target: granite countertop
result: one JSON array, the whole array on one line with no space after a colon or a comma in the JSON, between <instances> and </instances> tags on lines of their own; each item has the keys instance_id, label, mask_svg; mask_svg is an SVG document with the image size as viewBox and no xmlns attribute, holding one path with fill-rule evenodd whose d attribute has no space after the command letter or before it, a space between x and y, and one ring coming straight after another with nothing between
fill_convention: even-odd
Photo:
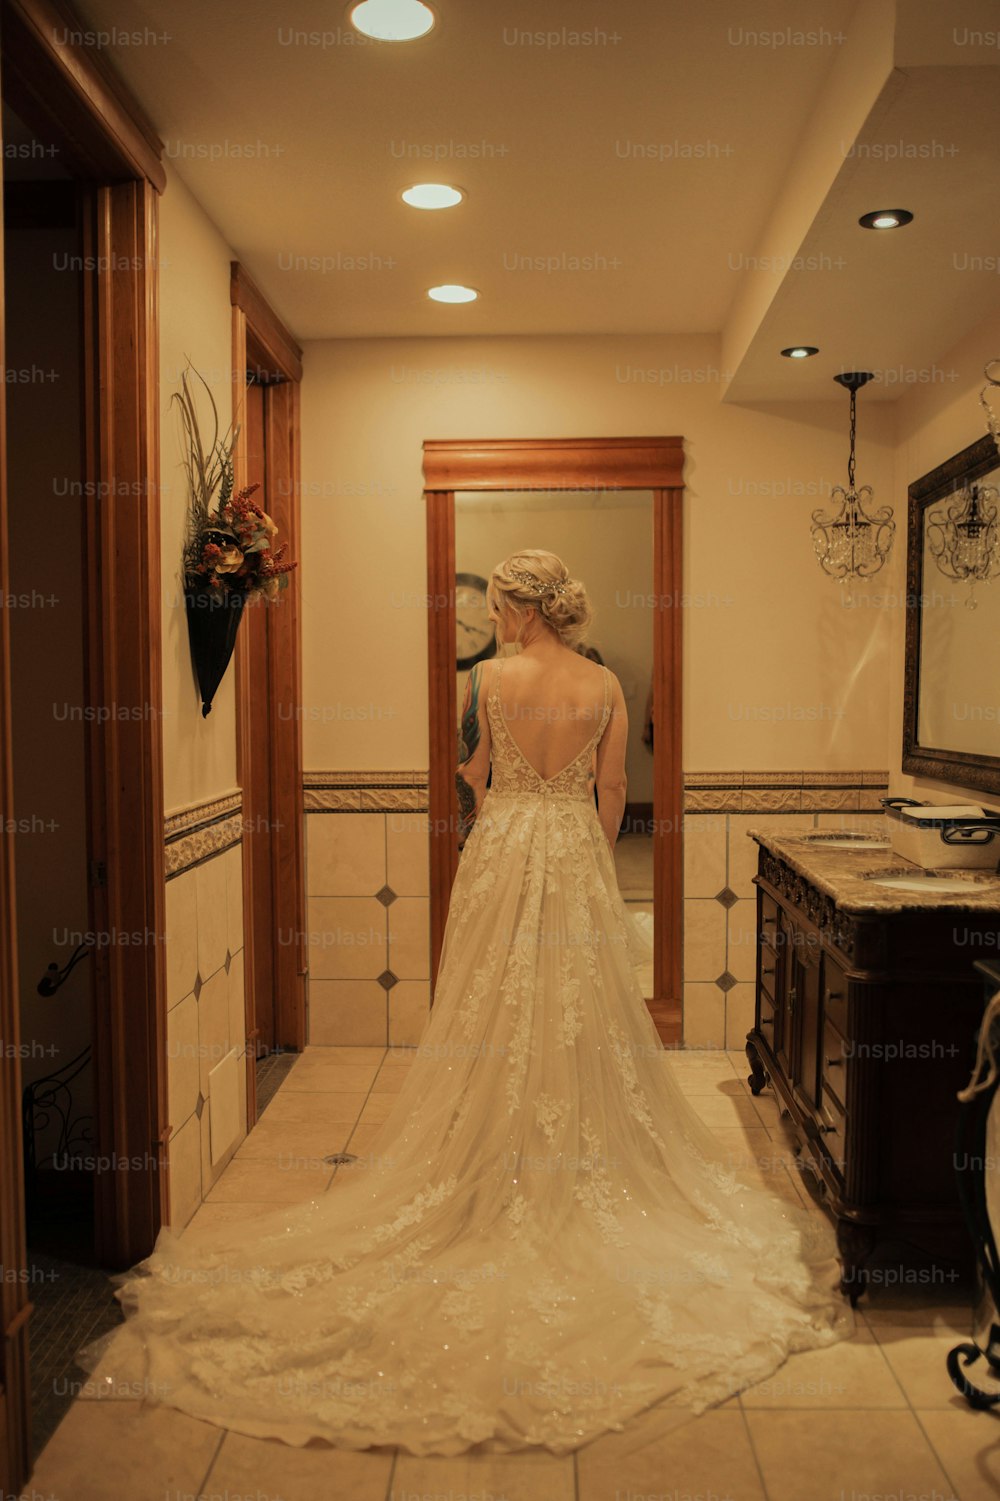
<instances>
[{"instance_id":1,"label":"granite countertop","mask_svg":"<svg viewBox=\"0 0 1000 1501\"><path fill-rule=\"evenodd\" d=\"M808 840L790 829L786 832L749 828L746 835L780 859L820 891L829 896L841 910L856 913L887 913L907 910L950 909L1000 912L1000 875L994 870L937 871L939 878L958 877L968 889L958 892L931 889L915 890L881 887L864 877L869 873L909 875L927 874L922 867L894 854L888 842L881 848L865 847L854 850L842 847L829 848L820 840Z\"/></svg>"}]
</instances>

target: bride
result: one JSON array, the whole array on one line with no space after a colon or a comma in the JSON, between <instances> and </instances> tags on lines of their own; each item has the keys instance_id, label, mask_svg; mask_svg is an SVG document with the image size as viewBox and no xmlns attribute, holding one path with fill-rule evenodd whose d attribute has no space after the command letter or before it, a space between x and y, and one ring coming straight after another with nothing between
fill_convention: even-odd
<instances>
[{"instance_id":1,"label":"bride","mask_svg":"<svg viewBox=\"0 0 1000 1501\"><path fill-rule=\"evenodd\" d=\"M830 1344L853 1332L853 1316L838 1292L834 1235L826 1222L730 1172L723 1148L686 1101L644 1004L634 965L648 953L618 891L613 852L625 801L626 707L615 674L576 651L592 615L584 588L552 553L527 549L494 569L487 594L501 653L470 674L463 718L464 842L453 888L433 1006L396 1103L364 1159L338 1168L329 1190L309 1202L276 1208L245 1226L160 1233L149 1257L115 1279L126 1322L77 1356L116 1384L143 1362L148 1397L225 1428L301 1446L318 1437L349 1449L392 1444L418 1455L542 1447L565 1454L658 1402L674 1424L770 1375L793 1352Z\"/></svg>"}]
</instances>

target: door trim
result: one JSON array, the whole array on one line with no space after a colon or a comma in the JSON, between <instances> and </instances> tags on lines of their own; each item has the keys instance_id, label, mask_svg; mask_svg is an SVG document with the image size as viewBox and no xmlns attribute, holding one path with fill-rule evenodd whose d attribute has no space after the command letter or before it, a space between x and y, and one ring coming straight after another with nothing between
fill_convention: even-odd
<instances>
[{"instance_id":1,"label":"door trim","mask_svg":"<svg viewBox=\"0 0 1000 1501\"><path fill-rule=\"evenodd\" d=\"M306 1041L306 956L302 718L301 617L300 577L296 571L278 609L269 619L269 677L276 690L271 719L270 798L277 825L287 832L272 842L273 930L298 935L294 943L275 942L275 1036L280 1045L300 1052ZM234 407L248 368L259 370L267 382L288 388L267 421L281 423L280 444L288 454L287 475L268 474L268 494L278 494L277 486L288 487L276 519L290 558L301 558L300 407L302 351L239 262L231 262L232 348ZM254 982L254 938L253 827L249 825L244 801L243 870L248 1129L256 1120L256 1052L258 1000ZM236 638L237 780L245 788L254 751L250 720L249 631L245 628ZM234 455L236 488L248 484L246 431L238 433Z\"/></svg>"},{"instance_id":2,"label":"door trim","mask_svg":"<svg viewBox=\"0 0 1000 1501\"><path fill-rule=\"evenodd\" d=\"M454 652L455 630L455 491L629 489L653 491L653 558L654 576L653 689L655 705L671 705L671 715L657 714L654 753L654 992L648 1007L664 1043L680 1043L682 1018L683 815L682 723L682 621L683 437L636 438L426 441L423 447L427 536L428 622L430 888L432 989L437 974L452 885L458 865L454 760L458 719Z\"/></svg>"},{"instance_id":3,"label":"door trim","mask_svg":"<svg viewBox=\"0 0 1000 1501\"><path fill-rule=\"evenodd\" d=\"M105 181L122 176L148 181L157 192L164 192L167 176L162 161L163 145L149 117L98 49L73 40L67 33L82 34L93 28L64 0L3 0L4 92L16 112L30 111L34 122L45 121L53 135L65 137L63 149L82 175Z\"/></svg>"},{"instance_id":4,"label":"door trim","mask_svg":"<svg viewBox=\"0 0 1000 1501\"><path fill-rule=\"evenodd\" d=\"M96 1176L96 1254L103 1265L128 1266L149 1252L168 1213L166 1016L165 883L162 723L162 630L160 550L158 366L158 195L149 183L132 179L98 187L93 198L93 242L98 266L126 268L112 273L98 270L87 309L85 346L96 355L85 371L88 494L87 543L89 696L97 703L143 707L135 720L111 715L102 727L91 721L88 740L92 871L103 864L107 884L91 884L95 929L148 935L144 944L108 944L95 954L95 1096L98 1106L98 1138L123 1166Z\"/></svg>"}]
</instances>

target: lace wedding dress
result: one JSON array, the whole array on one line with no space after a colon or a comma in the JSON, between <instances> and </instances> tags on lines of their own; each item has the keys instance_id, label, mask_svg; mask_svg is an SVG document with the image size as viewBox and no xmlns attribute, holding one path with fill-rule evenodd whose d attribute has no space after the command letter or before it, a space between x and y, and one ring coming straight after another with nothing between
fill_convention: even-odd
<instances>
[{"instance_id":1,"label":"lace wedding dress","mask_svg":"<svg viewBox=\"0 0 1000 1501\"><path fill-rule=\"evenodd\" d=\"M339 1167L327 1192L308 1202L275 1208L242 1226L160 1233L151 1256L115 1279L127 1322L77 1356L116 1385L144 1370L143 1394L219 1426L296 1445L318 1438L349 1448L395 1444L417 1455L542 1447L566 1453L660 1401L670 1422L684 1420L772 1373L790 1353L831 1343L853 1332L853 1317L840 1295L833 1233L821 1219L742 1179L684 1097L644 1004L634 967L648 952L626 913L587 774L610 713L606 668L604 716L589 744L555 776L543 780L520 752L501 713L498 668L486 708L492 739L492 781L458 862L432 1011L391 1114L358 1164Z\"/></svg>"}]
</instances>

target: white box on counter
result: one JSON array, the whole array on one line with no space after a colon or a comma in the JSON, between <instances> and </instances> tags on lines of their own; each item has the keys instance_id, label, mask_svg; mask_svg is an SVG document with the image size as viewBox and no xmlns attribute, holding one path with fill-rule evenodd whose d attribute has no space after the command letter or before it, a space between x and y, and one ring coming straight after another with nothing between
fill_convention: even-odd
<instances>
[{"instance_id":1,"label":"white box on counter","mask_svg":"<svg viewBox=\"0 0 1000 1501\"><path fill-rule=\"evenodd\" d=\"M971 868L996 870L1000 865L1000 814L987 812L981 806L972 804L931 805L900 797L880 798L886 813L891 846L895 853L925 869Z\"/></svg>"}]
</instances>

